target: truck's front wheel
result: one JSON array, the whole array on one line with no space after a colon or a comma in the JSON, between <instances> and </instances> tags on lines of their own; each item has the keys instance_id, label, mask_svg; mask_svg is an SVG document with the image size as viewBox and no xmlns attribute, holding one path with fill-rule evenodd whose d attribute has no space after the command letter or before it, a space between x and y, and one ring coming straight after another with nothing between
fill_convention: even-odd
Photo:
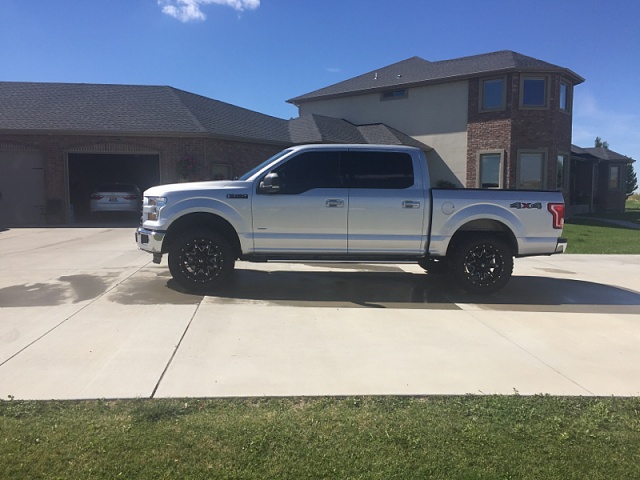
<instances>
[{"instance_id":1,"label":"truck's front wheel","mask_svg":"<svg viewBox=\"0 0 640 480\"><path fill-rule=\"evenodd\" d=\"M218 233L206 230L192 230L182 233L172 241L169 250L168 264L171 273L176 282L186 289L201 292L222 286L233 270L235 262L235 258L232 247L224 237Z\"/></svg>"},{"instance_id":2,"label":"truck's front wheel","mask_svg":"<svg viewBox=\"0 0 640 480\"><path fill-rule=\"evenodd\" d=\"M476 235L463 238L454 246L450 262L450 272L459 284L466 290L472 293L483 294L493 293L503 288L511 277L513 269L513 254L508 244L498 236L492 235Z\"/></svg>"}]
</instances>

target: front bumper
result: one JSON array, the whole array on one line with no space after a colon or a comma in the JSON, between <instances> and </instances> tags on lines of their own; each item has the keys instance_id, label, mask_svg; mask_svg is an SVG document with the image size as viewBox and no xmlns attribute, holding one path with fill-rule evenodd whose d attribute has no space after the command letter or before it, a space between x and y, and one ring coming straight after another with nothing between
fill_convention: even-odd
<instances>
[{"instance_id":1,"label":"front bumper","mask_svg":"<svg viewBox=\"0 0 640 480\"><path fill-rule=\"evenodd\" d=\"M149 230L141 227L136 230L135 235L137 245L139 249L151 253L161 255L162 253L162 247L166 232Z\"/></svg>"}]
</instances>

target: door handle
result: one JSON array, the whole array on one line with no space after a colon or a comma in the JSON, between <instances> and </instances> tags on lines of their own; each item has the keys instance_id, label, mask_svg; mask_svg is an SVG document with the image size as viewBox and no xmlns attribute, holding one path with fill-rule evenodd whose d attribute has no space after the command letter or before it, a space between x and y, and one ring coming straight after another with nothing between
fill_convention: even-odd
<instances>
[{"instance_id":1,"label":"door handle","mask_svg":"<svg viewBox=\"0 0 640 480\"><path fill-rule=\"evenodd\" d=\"M420 208L421 203L419 202L421 201L414 201L406 200L402 202L402 207L405 208L413 209Z\"/></svg>"},{"instance_id":2,"label":"door handle","mask_svg":"<svg viewBox=\"0 0 640 480\"><path fill-rule=\"evenodd\" d=\"M329 208L343 208L344 206L344 200L338 199L327 199L325 202L325 206Z\"/></svg>"}]
</instances>

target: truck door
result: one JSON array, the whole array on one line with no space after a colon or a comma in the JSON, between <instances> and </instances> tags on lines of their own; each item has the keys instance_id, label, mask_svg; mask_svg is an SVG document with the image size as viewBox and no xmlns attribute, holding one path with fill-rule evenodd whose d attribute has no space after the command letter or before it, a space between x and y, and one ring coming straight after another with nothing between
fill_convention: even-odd
<instances>
[{"instance_id":1,"label":"truck door","mask_svg":"<svg viewBox=\"0 0 640 480\"><path fill-rule=\"evenodd\" d=\"M252 203L253 220L254 248L256 253L265 253L302 254L308 253L345 254L347 250L348 189L343 185L340 169L340 151L323 150L304 152L290 159L285 163L276 167L262 178Z\"/></svg>"},{"instance_id":2,"label":"truck door","mask_svg":"<svg viewBox=\"0 0 640 480\"><path fill-rule=\"evenodd\" d=\"M420 174L415 172L411 155L404 152L382 151L375 152L363 151L349 151L345 164L349 188L348 247L348 254L418 254L425 249L425 197Z\"/></svg>"}]
</instances>

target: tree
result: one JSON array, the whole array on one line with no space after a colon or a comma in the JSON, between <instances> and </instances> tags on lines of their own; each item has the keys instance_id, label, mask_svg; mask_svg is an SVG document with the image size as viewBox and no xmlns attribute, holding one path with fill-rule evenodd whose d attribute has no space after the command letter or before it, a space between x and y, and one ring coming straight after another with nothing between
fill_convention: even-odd
<instances>
[{"instance_id":1,"label":"tree","mask_svg":"<svg viewBox=\"0 0 640 480\"><path fill-rule=\"evenodd\" d=\"M602 141L601 137L596 137L594 146L598 148L600 147L605 149L609 149L609 145L607 141Z\"/></svg>"},{"instance_id":2,"label":"tree","mask_svg":"<svg viewBox=\"0 0 640 480\"><path fill-rule=\"evenodd\" d=\"M628 162L627 166L626 177L626 192L627 198L633 194L633 193L638 187L637 177L632 164Z\"/></svg>"}]
</instances>

